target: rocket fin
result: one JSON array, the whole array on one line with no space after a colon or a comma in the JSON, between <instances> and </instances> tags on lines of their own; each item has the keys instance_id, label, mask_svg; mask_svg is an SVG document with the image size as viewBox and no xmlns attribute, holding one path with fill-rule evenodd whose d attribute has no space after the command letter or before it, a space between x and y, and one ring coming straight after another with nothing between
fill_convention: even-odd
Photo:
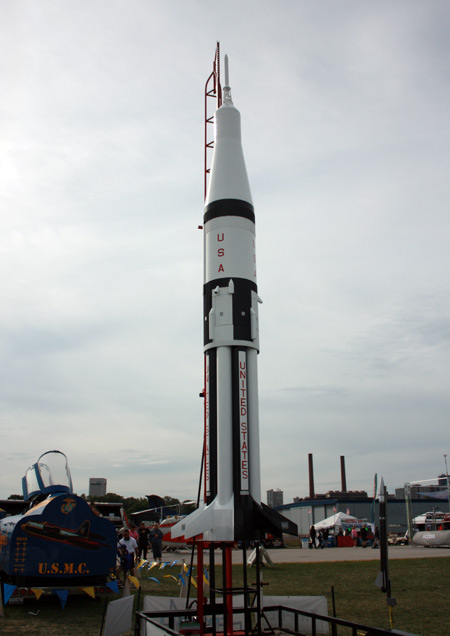
<instances>
[{"instance_id":1,"label":"rocket fin","mask_svg":"<svg viewBox=\"0 0 450 636\"><path fill-rule=\"evenodd\" d=\"M183 536L187 539L203 534L203 540L214 541L234 541L234 516L233 495L229 501L224 504L220 504L217 496L209 505L198 509L172 527L172 537L178 537Z\"/></svg>"},{"instance_id":2,"label":"rocket fin","mask_svg":"<svg viewBox=\"0 0 450 636\"><path fill-rule=\"evenodd\" d=\"M273 509L262 503L259 504L251 498L249 507L234 509L233 498L224 505L220 505L217 496L211 504L198 509L172 527L171 532L173 537L185 536L186 539L203 534L203 540L214 541L227 541L264 539L266 533L279 537L284 533L292 535L298 535L297 525Z\"/></svg>"},{"instance_id":3,"label":"rocket fin","mask_svg":"<svg viewBox=\"0 0 450 636\"><path fill-rule=\"evenodd\" d=\"M277 511L271 508L264 503L258 504L254 501L254 506L256 507L255 516L255 522L265 529L265 531L280 537L283 533L296 536L298 533L298 529L296 524L282 515Z\"/></svg>"},{"instance_id":4,"label":"rocket fin","mask_svg":"<svg viewBox=\"0 0 450 636\"><path fill-rule=\"evenodd\" d=\"M201 534L204 532L204 527L207 527L211 525L211 520L209 519L211 516L207 510L208 506L204 505L191 513L186 517L177 522L171 529L171 537L176 538L183 536L187 538ZM198 526L198 533L195 532ZM193 533L189 532L193 529Z\"/></svg>"},{"instance_id":5,"label":"rocket fin","mask_svg":"<svg viewBox=\"0 0 450 636\"><path fill-rule=\"evenodd\" d=\"M235 540L252 540L257 539L264 540L266 532L280 538L283 533L294 535L298 535L297 525L273 509L262 503L258 503L251 497L251 504L244 508L240 508L235 511Z\"/></svg>"}]
</instances>

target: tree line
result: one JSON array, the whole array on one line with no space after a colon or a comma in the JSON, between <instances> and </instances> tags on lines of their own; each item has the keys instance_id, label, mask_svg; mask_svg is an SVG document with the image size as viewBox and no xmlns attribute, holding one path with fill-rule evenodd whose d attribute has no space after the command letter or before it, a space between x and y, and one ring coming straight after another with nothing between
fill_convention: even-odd
<instances>
[{"instance_id":1,"label":"tree line","mask_svg":"<svg viewBox=\"0 0 450 636\"><path fill-rule=\"evenodd\" d=\"M133 513L142 511L150 508L147 497L135 498L137 497L124 497L116 493L108 493L102 496L90 496L83 493L81 497L88 502L98 502L121 503L128 517ZM182 515L188 514L194 510L196 506L193 504L181 502L179 499L168 496L161 497L163 503L163 507L166 512L175 515L181 514ZM23 495L13 494L8 497L9 500L23 500ZM154 508L158 510L161 508Z\"/></svg>"}]
</instances>

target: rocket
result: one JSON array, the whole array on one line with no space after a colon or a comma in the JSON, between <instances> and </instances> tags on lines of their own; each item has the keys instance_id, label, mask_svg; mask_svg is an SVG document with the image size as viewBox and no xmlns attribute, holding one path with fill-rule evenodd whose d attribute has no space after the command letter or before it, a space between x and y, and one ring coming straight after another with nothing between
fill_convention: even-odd
<instances>
[{"instance_id":1,"label":"rocket","mask_svg":"<svg viewBox=\"0 0 450 636\"><path fill-rule=\"evenodd\" d=\"M393 628L393 621L392 608L397 605L396 599L391 596L391 581L389 575L388 546L387 533L387 491L385 487L383 478L382 477L380 482L379 501L380 547L380 570L375 581L375 585L381 589L381 591L386 593L386 598L389 609L389 613L391 628Z\"/></svg>"},{"instance_id":2,"label":"rocket","mask_svg":"<svg viewBox=\"0 0 450 636\"><path fill-rule=\"evenodd\" d=\"M388 557L387 524L386 507L387 507L386 490L383 478L381 478L379 496L379 513L380 535L380 570L375 583L380 588L382 592L387 592L388 596L390 596L390 591L391 583L389 578Z\"/></svg>"},{"instance_id":3,"label":"rocket","mask_svg":"<svg viewBox=\"0 0 450 636\"><path fill-rule=\"evenodd\" d=\"M233 104L228 78L228 59L225 55L225 81L222 104L215 112L215 134L214 149L203 219L204 244L203 327L205 377L204 486L204 501L197 510L177 524L172 531L188 538L202 534L205 541L228 541L262 539L266 531L280 536L282 532L297 534L297 526L261 502L258 395L257 358L259 351L259 329L258 308L261 301L258 295L255 246L255 215L241 142L241 128L240 113Z\"/></svg>"}]
</instances>

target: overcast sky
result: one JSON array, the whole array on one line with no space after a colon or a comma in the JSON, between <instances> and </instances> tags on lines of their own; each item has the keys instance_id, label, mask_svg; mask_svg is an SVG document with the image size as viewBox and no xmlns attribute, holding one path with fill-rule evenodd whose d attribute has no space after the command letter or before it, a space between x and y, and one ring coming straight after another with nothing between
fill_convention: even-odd
<instances>
[{"instance_id":1,"label":"overcast sky","mask_svg":"<svg viewBox=\"0 0 450 636\"><path fill-rule=\"evenodd\" d=\"M388 490L445 472L444 454L450 453L450 157L450 13L448 1L272 0L218 1L172 0L0 0L0 497L21 492L21 476L42 452L55 448L67 453L76 491L87 492L89 476L106 477L109 491L136 496L154 493L188 499L197 497L203 427L202 278L203 165L204 83L211 72L217 39L229 57L232 97L242 116L243 144L256 215L260 332L259 378L262 490L282 488L286 502L309 493L307 454L313 452L316 493L340 488L340 454L346 457L348 489L372 491L374 472L384 476Z\"/></svg>"}]
</instances>

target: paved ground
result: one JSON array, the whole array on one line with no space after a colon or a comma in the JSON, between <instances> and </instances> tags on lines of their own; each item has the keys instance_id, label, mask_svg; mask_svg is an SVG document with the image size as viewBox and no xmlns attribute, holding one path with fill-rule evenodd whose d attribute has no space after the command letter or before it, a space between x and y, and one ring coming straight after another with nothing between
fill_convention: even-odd
<instances>
[{"instance_id":1,"label":"paved ground","mask_svg":"<svg viewBox=\"0 0 450 636\"><path fill-rule=\"evenodd\" d=\"M359 547L355 548L343 548L305 549L288 548L284 549L271 549L267 551L273 563L331 562L344 561L360 561L379 560L380 554L379 549L363 548ZM423 558L450 557L450 548L434 548L403 546L389 546L389 559L408 559ZM183 551L163 554L163 561L169 561L178 560L182 558L188 561L190 557L189 551ZM242 553L239 549L232 552L233 563L242 563ZM216 551L216 562L221 563L221 556L220 551ZM205 562L208 563L209 555L205 550ZM248 551L247 556L252 552Z\"/></svg>"},{"instance_id":2,"label":"paved ground","mask_svg":"<svg viewBox=\"0 0 450 636\"><path fill-rule=\"evenodd\" d=\"M274 563L326 562L347 561L380 560L380 553L379 549L364 548L358 547L344 548L304 549L276 549L267 551ZM388 554L390 559L394 559L440 557L450 557L450 549L440 548L430 548L406 546L389 546Z\"/></svg>"}]
</instances>

